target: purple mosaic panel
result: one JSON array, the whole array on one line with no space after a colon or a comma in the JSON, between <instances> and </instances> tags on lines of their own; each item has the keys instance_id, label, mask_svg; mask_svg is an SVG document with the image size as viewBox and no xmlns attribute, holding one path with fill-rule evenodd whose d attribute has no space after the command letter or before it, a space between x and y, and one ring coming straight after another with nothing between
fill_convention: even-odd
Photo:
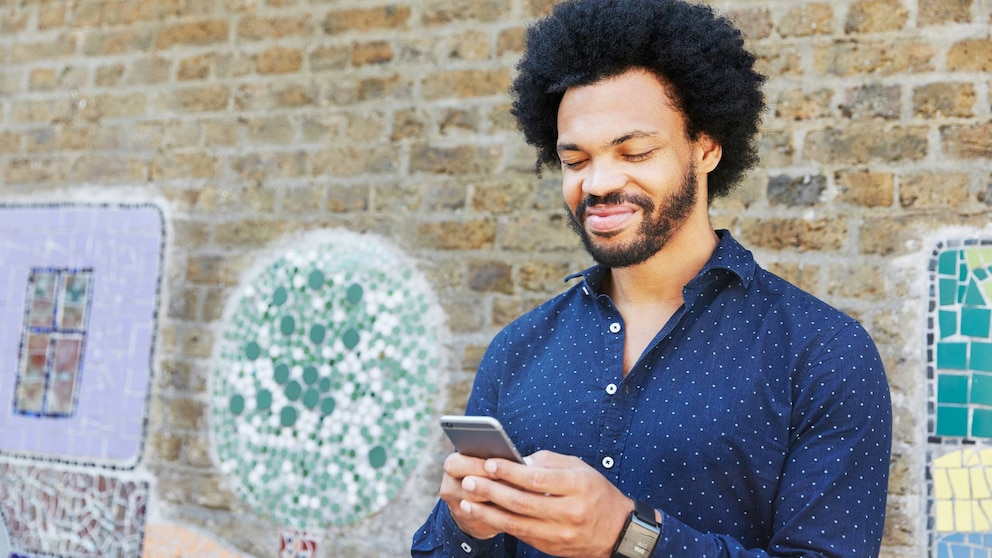
<instances>
[{"instance_id":1,"label":"purple mosaic panel","mask_svg":"<svg viewBox=\"0 0 992 558\"><path fill-rule=\"evenodd\" d=\"M131 468L138 463L144 435L164 240L163 215L155 205L0 205L0 454L116 468ZM87 270L89 274L66 283L38 277L39 285L28 285L34 271L41 270ZM58 368L61 385L43 386L46 366ZM53 318L57 327L69 331L53 334L29 327ZM81 332L71 332L85 322L85 344ZM19 363L19 356L26 358L23 369ZM72 370L80 371L80 378L73 376ZM59 308L56 300L67 301ZM46 416L47 411L62 416Z\"/></svg>"}]
</instances>

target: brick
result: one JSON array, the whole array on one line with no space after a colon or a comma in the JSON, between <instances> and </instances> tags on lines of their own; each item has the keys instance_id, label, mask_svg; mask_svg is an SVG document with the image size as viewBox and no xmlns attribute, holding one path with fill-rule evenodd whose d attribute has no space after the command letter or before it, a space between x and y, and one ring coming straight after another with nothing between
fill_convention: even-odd
<instances>
[{"instance_id":1,"label":"brick","mask_svg":"<svg viewBox=\"0 0 992 558\"><path fill-rule=\"evenodd\" d=\"M2 130L0 133L0 154L10 154L18 152L22 141L23 134L7 130Z\"/></svg>"},{"instance_id":2,"label":"brick","mask_svg":"<svg viewBox=\"0 0 992 558\"><path fill-rule=\"evenodd\" d=\"M78 113L80 117L93 121L103 119L126 118L140 117L146 113L148 104L144 93L134 93L124 95L108 94L84 97L78 102L79 109Z\"/></svg>"},{"instance_id":3,"label":"brick","mask_svg":"<svg viewBox=\"0 0 992 558\"><path fill-rule=\"evenodd\" d=\"M811 176L807 174L799 177L792 177L785 175L771 177L768 182L767 197L769 203L790 206L812 206L819 203L826 188L827 182L826 177L822 175Z\"/></svg>"},{"instance_id":4,"label":"brick","mask_svg":"<svg viewBox=\"0 0 992 558\"><path fill-rule=\"evenodd\" d=\"M122 81L125 71L125 65L118 63L102 65L97 67L94 78L94 83L99 87L111 87L119 85Z\"/></svg>"},{"instance_id":5,"label":"brick","mask_svg":"<svg viewBox=\"0 0 992 558\"><path fill-rule=\"evenodd\" d=\"M280 207L282 211L297 214L312 213L318 211L324 206L324 202L326 195L327 185L322 185L306 184L308 185L282 188L279 193Z\"/></svg>"},{"instance_id":6,"label":"brick","mask_svg":"<svg viewBox=\"0 0 992 558\"><path fill-rule=\"evenodd\" d=\"M774 28L774 24L771 12L766 8L747 8L745 9L735 9L731 10L726 14L734 24L741 32L746 41L756 41L769 38Z\"/></svg>"},{"instance_id":7,"label":"brick","mask_svg":"<svg viewBox=\"0 0 992 558\"><path fill-rule=\"evenodd\" d=\"M37 42L15 43L10 47L9 62L16 64L27 64L41 61L60 60L74 55L77 47L77 39L73 34L62 33L53 40L48 40Z\"/></svg>"},{"instance_id":8,"label":"brick","mask_svg":"<svg viewBox=\"0 0 992 558\"><path fill-rule=\"evenodd\" d=\"M351 46L325 46L314 48L310 53L308 58L310 69L316 72L334 70L340 70L346 68L350 62L351 58Z\"/></svg>"},{"instance_id":9,"label":"brick","mask_svg":"<svg viewBox=\"0 0 992 558\"><path fill-rule=\"evenodd\" d=\"M862 261L840 262L827 266L828 278L826 285L826 296L875 301L883 300L891 291L891 286L887 278L887 274L875 266L869 265Z\"/></svg>"},{"instance_id":10,"label":"brick","mask_svg":"<svg viewBox=\"0 0 992 558\"><path fill-rule=\"evenodd\" d=\"M497 176L482 178L472 183L473 189L471 199L471 206L475 211L493 214L510 214L525 211L544 210L556 210L563 205L560 180L556 177L549 177L542 180L528 174L518 174L502 173Z\"/></svg>"},{"instance_id":11,"label":"brick","mask_svg":"<svg viewBox=\"0 0 992 558\"><path fill-rule=\"evenodd\" d=\"M163 92L158 102L166 109L179 113L192 113L213 112L227 110L230 94L226 87L219 85L211 85L209 86L201 86L181 88Z\"/></svg>"},{"instance_id":12,"label":"brick","mask_svg":"<svg viewBox=\"0 0 992 558\"><path fill-rule=\"evenodd\" d=\"M191 431L199 429L204 420L206 413L206 404L201 401L189 399L173 399L164 406L164 423L170 430ZM201 332L192 327L192 331L183 336L183 347L188 348L187 342L197 335L204 337L209 336L209 332ZM209 353L204 357L210 357Z\"/></svg>"},{"instance_id":13,"label":"brick","mask_svg":"<svg viewBox=\"0 0 992 558\"><path fill-rule=\"evenodd\" d=\"M230 31L228 21L214 20L178 24L167 27L160 34L156 43L156 49L166 49L181 45L187 45L202 46L227 42Z\"/></svg>"},{"instance_id":14,"label":"brick","mask_svg":"<svg viewBox=\"0 0 992 558\"><path fill-rule=\"evenodd\" d=\"M154 37L151 29L137 29L129 28L127 29L90 31L86 36L83 46L83 53L89 56L111 56L145 51L149 50L154 42Z\"/></svg>"},{"instance_id":15,"label":"brick","mask_svg":"<svg viewBox=\"0 0 992 558\"><path fill-rule=\"evenodd\" d=\"M177 79L181 81L199 80L203 80L210 77L217 56L213 53L209 53L183 59L179 61L177 71Z\"/></svg>"},{"instance_id":16,"label":"brick","mask_svg":"<svg viewBox=\"0 0 992 558\"><path fill-rule=\"evenodd\" d=\"M913 90L913 98L914 114L925 118L958 117L966 118L974 116L974 109L976 101L976 94L973 83L965 83L941 82L943 83L931 83L920 86Z\"/></svg>"},{"instance_id":17,"label":"brick","mask_svg":"<svg viewBox=\"0 0 992 558\"><path fill-rule=\"evenodd\" d=\"M803 160L849 164L861 164L876 160L891 162L921 160L926 156L928 144L928 129L924 127L904 127L900 126L884 127L868 122L854 122L841 129L832 128L810 132L807 136L804 147Z\"/></svg>"},{"instance_id":18,"label":"brick","mask_svg":"<svg viewBox=\"0 0 992 558\"><path fill-rule=\"evenodd\" d=\"M771 218L745 218L741 226L741 233L744 240L754 246L776 250L815 251L836 251L842 248L847 234L846 222L828 218L810 219L773 217Z\"/></svg>"},{"instance_id":19,"label":"brick","mask_svg":"<svg viewBox=\"0 0 992 558\"><path fill-rule=\"evenodd\" d=\"M580 241L570 228L566 216L557 212L549 214L527 214L502 218L499 223L499 245L505 250L533 253L544 252L567 252L581 247Z\"/></svg>"},{"instance_id":20,"label":"brick","mask_svg":"<svg viewBox=\"0 0 992 558\"><path fill-rule=\"evenodd\" d=\"M151 180L191 180L218 177L222 162L216 157L202 153L186 153L184 154L168 154L157 157L153 163L151 173Z\"/></svg>"},{"instance_id":21,"label":"brick","mask_svg":"<svg viewBox=\"0 0 992 558\"><path fill-rule=\"evenodd\" d=\"M543 295L524 298L497 298L492 301L492 321L491 325L498 328L504 327L514 320L518 318L526 312L536 307L545 301L547 297ZM564 282L561 287L554 292L561 292L565 287Z\"/></svg>"},{"instance_id":22,"label":"brick","mask_svg":"<svg viewBox=\"0 0 992 558\"><path fill-rule=\"evenodd\" d=\"M470 290L478 292L492 292L512 295L514 291L512 266L503 261L477 261L468 263L468 286Z\"/></svg>"},{"instance_id":23,"label":"brick","mask_svg":"<svg viewBox=\"0 0 992 558\"><path fill-rule=\"evenodd\" d=\"M845 32L851 34L896 31L904 28L908 19L908 11L899 0L856 0L849 8L845 26Z\"/></svg>"},{"instance_id":24,"label":"brick","mask_svg":"<svg viewBox=\"0 0 992 558\"><path fill-rule=\"evenodd\" d=\"M517 55L524 51L526 42L526 28L522 27L516 27L502 30L498 33L496 41L496 55L501 56L509 54Z\"/></svg>"},{"instance_id":25,"label":"brick","mask_svg":"<svg viewBox=\"0 0 992 558\"><path fill-rule=\"evenodd\" d=\"M258 54L254 57L254 62L258 73L264 75L293 73L297 72L301 69L303 62L303 54L301 50L295 48L281 47L273 47Z\"/></svg>"},{"instance_id":26,"label":"brick","mask_svg":"<svg viewBox=\"0 0 992 558\"><path fill-rule=\"evenodd\" d=\"M74 162L70 174L72 180L98 184L145 184L148 179L148 166L147 162L135 157L125 157L117 155L84 154Z\"/></svg>"},{"instance_id":27,"label":"brick","mask_svg":"<svg viewBox=\"0 0 992 558\"><path fill-rule=\"evenodd\" d=\"M416 173L442 174L449 175L474 174L488 174L494 172L500 160L501 151L499 146L464 145L447 148L420 144L411 148L410 161L410 171Z\"/></svg>"},{"instance_id":28,"label":"brick","mask_svg":"<svg viewBox=\"0 0 992 558\"><path fill-rule=\"evenodd\" d=\"M180 461L182 447L183 435L163 432L150 432L148 435L148 459L156 461L160 461L168 463L174 463Z\"/></svg>"},{"instance_id":29,"label":"brick","mask_svg":"<svg viewBox=\"0 0 992 558\"><path fill-rule=\"evenodd\" d=\"M814 45L813 62L817 74L847 77L858 75L876 74L885 76L904 73L919 73L933 70L933 62L936 55L932 46L923 41L907 39L894 39L883 41L843 41L819 45Z\"/></svg>"},{"instance_id":30,"label":"brick","mask_svg":"<svg viewBox=\"0 0 992 558\"><path fill-rule=\"evenodd\" d=\"M244 120L245 139L252 144L273 144L288 145L292 143L297 134L296 127L290 115L281 114L279 115L248 118Z\"/></svg>"},{"instance_id":31,"label":"brick","mask_svg":"<svg viewBox=\"0 0 992 558\"><path fill-rule=\"evenodd\" d=\"M373 77L356 80L341 80L329 84L325 97L328 101L336 105L344 105L368 101L393 100L408 100L412 99L413 84L409 78L396 74L392 74L384 76Z\"/></svg>"},{"instance_id":32,"label":"brick","mask_svg":"<svg viewBox=\"0 0 992 558\"><path fill-rule=\"evenodd\" d=\"M30 71L28 79L28 88L35 91L50 91L56 88L57 82L57 76L55 70L50 68L37 68Z\"/></svg>"},{"instance_id":33,"label":"brick","mask_svg":"<svg viewBox=\"0 0 992 558\"><path fill-rule=\"evenodd\" d=\"M923 213L908 215L866 217L859 233L859 251L864 254L871 254L885 256L901 255L918 252L925 249L930 250L932 246L924 246L921 240L930 231L936 231L947 226L947 220L939 216ZM954 226L979 229L987 225L987 217L983 214L972 215L960 214L955 217Z\"/></svg>"},{"instance_id":34,"label":"brick","mask_svg":"<svg viewBox=\"0 0 992 558\"><path fill-rule=\"evenodd\" d=\"M974 71L987 72L992 71L992 39L966 39L955 43L949 49L947 55L947 66L949 71Z\"/></svg>"},{"instance_id":35,"label":"brick","mask_svg":"<svg viewBox=\"0 0 992 558\"><path fill-rule=\"evenodd\" d=\"M458 98L467 98L505 94L508 89L512 79L507 68L499 68L494 70L459 70L443 71L427 75L423 78L422 93L425 99L434 100L453 97Z\"/></svg>"},{"instance_id":36,"label":"brick","mask_svg":"<svg viewBox=\"0 0 992 558\"><path fill-rule=\"evenodd\" d=\"M968 200L969 195L968 186L970 182L970 176L964 173L932 172L924 172L901 177L899 187L899 203L902 208L964 207Z\"/></svg>"},{"instance_id":37,"label":"brick","mask_svg":"<svg viewBox=\"0 0 992 558\"><path fill-rule=\"evenodd\" d=\"M560 292L565 287L564 278L575 270L569 263L548 261L539 261L525 262L519 266L519 278L521 290L539 293L553 293Z\"/></svg>"},{"instance_id":38,"label":"brick","mask_svg":"<svg viewBox=\"0 0 992 558\"><path fill-rule=\"evenodd\" d=\"M352 51L351 62L355 67L366 65L387 63L393 60L393 51L391 43L387 41L373 41L355 44Z\"/></svg>"},{"instance_id":39,"label":"brick","mask_svg":"<svg viewBox=\"0 0 992 558\"><path fill-rule=\"evenodd\" d=\"M829 89L819 89L812 91L806 91L800 88L794 88L781 91L774 105L776 117L788 120L798 121L813 120L830 116L833 92Z\"/></svg>"},{"instance_id":40,"label":"brick","mask_svg":"<svg viewBox=\"0 0 992 558\"><path fill-rule=\"evenodd\" d=\"M475 110L460 108L447 108L444 112L440 119L438 132L443 136L457 135L460 133L476 133L480 131L481 119L479 113Z\"/></svg>"},{"instance_id":41,"label":"brick","mask_svg":"<svg viewBox=\"0 0 992 558\"><path fill-rule=\"evenodd\" d=\"M67 7L61 4L47 3L38 6L38 30L43 31L64 26L66 22Z\"/></svg>"},{"instance_id":42,"label":"brick","mask_svg":"<svg viewBox=\"0 0 992 558\"><path fill-rule=\"evenodd\" d=\"M400 165L399 156L396 149L388 145L353 147L352 146L327 149L315 153L312 157L312 173L316 176L349 176L390 174L396 172Z\"/></svg>"},{"instance_id":43,"label":"brick","mask_svg":"<svg viewBox=\"0 0 992 558\"><path fill-rule=\"evenodd\" d=\"M888 207L893 204L895 187L895 179L893 173L858 171L840 171L834 177L839 191L837 199L840 201L864 207Z\"/></svg>"},{"instance_id":44,"label":"brick","mask_svg":"<svg viewBox=\"0 0 992 558\"><path fill-rule=\"evenodd\" d=\"M830 4L813 2L790 7L779 21L776 28L779 34L784 37L805 37L815 35L827 35L833 33L833 11Z\"/></svg>"},{"instance_id":45,"label":"brick","mask_svg":"<svg viewBox=\"0 0 992 558\"><path fill-rule=\"evenodd\" d=\"M347 32L364 32L379 29L388 29L401 30L407 28L411 13L410 8L406 6L389 5L389 6L361 9L338 10L329 12L324 19L322 27L324 32L328 34L337 34Z\"/></svg>"},{"instance_id":46,"label":"brick","mask_svg":"<svg viewBox=\"0 0 992 558\"><path fill-rule=\"evenodd\" d=\"M433 221L419 223L416 228L416 244L429 249L448 250L483 250L492 249L495 241L496 233L496 222L489 219L472 219L463 221Z\"/></svg>"},{"instance_id":47,"label":"brick","mask_svg":"<svg viewBox=\"0 0 992 558\"><path fill-rule=\"evenodd\" d=\"M501 0L428 0L424 6L422 20L428 25L441 25L461 21L497 22L506 18L509 14L510 4Z\"/></svg>"},{"instance_id":48,"label":"brick","mask_svg":"<svg viewBox=\"0 0 992 558\"><path fill-rule=\"evenodd\" d=\"M448 39L446 46L447 58L454 60L479 61L484 60L488 60L492 54L490 46L491 38L488 33L481 31L468 31L454 36Z\"/></svg>"},{"instance_id":49,"label":"brick","mask_svg":"<svg viewBox=\"0 0 992 558\"><path fill-rule=\"evenodd\" d=\"M767 270L775 274L801 289L814 294L819 292L820 284L820 267L804 263L790 262L776 262L772 261L766 267Z\"/></svg>"},{"instance_id":50,"label":"brick","mask_svg":"<svg viewBox=\"0 0 992 558\"><path fill-rule=\"evenodd\" d=\"M244 154L240 154L231 161L231 169L240 179L259 182L275 178L290 178L304 176L307 171L307 154L302 151L287 152Z\"/></svg>"},{"instance_id":51,"label":"brick","mask_svg":"<svg viewBox=\"0 0 992 558\"><path fill-rule=\"evenodd\" d=\"M410 108L396 111L393 118L391 140L396 141L404 139L414 138L422 136L429 120L429 118L426 112L417 108Z\"/></svg>"},{"instance_id":52,"label":"brick","mask_svg":"<svg viewBox=\"0 0 992 558\"><path fill-rule=\"evenodd\" d=\"M27 29L30 14L26 11L12 12L6 12L0 11L0 32L7 36L22 32Z\"/></svg>"},{"instance_id":53,"label":"brick","mask_svg":"<svg viewBox=\"0 0 992 558\"><path fill-rule=\"evenodd\" d=\"M254 63L252 58L246 55L236 54L225 54L216 57L214 70L216 77L224 79L242 77L251 74L254 68Z\"/></svg>"},{"instance_id":54,"label":"brick","mask_svg":"<svg viewBox=\"0 0 992 558\"><path fill-rule=\"evenodd\" d=\"M15 101L11 106L10 113L11 121L15 123L43 122L48 123L55 121L67 121L71 119L74 112L75 103L70 98L51 98L47 99Z\"/></svg>"},{"instance_id":55,"label":"brick","mask_svg":"<svg viewBox=\"0 0 992 558\"><path fill-rule=\"evenodd\" d=\"M971 11L974 0L919 0L918 13L917 19L920 26L940 25L951 23L966 23L971 22Z\"/></svg>"},{"instance_id":56,"label":"brick","mask_svg":"<svg viewBox=\"0 0 992 558\"><path fill-rule=\"evenodd\" d=\"M967 159L984 159L992 156L992 136L988 135L992 132L992 121L981 124L946 126L940 128L943 152L953 157Z\"/></svg>"},{"instance_id":57,"label":"brick","mask_svg":"<svg viewBox=\"0 0 992 558\"><path fill-rule=\"evenodd\" d=\"M900 115L902 106L901 105L902 87L898 85L888 86L884 85L873 84L849 89L845 93L845 99L840 108L842 115L850 119L879 118L889 120L897 119Z\"/></svg>"},{"instance_id":58,"label":"brick","mask_svg":"<svg viewBox=\"0 0 992 558\"><path fill-rule=\"evenodd\" d=\"M55 157L33 157L29 158L17 158L9 161L4 172L4 180L7 185L22 184L63 183L68 175L69 162L65 158Z\"/></svg>"},{"instance_id":59,"label":"brick","mask_svg":"<svg viewBox=\"0 0 992 558\"><path fill-rule=\"evenodd\" d=\"M755 70L764 75L771 75L783 77L790 76L800 76L804 74L803 57L796 45L769 44L759 43L752 47L752 52L756 57Z\"/></svg>"},{"instance_id":60,"label":"brick","mask_svg":"<svg viewBox=\"0 0 992 558\"><path fill-rule=\"evenodd\" d=\"M263 18L255 16L247 16L238 22L236 34L239 39L251 41L256 41L270 39L283 39L289 37L308 35L311 31L310 19L308 16L296 17Z\"/></svg>"},{"instance_id":61,"label":"brick","mask_svg":"<svg viewBox=\"0 0 992 558\"><path fill-rule=\"evenodd\" d=\"M281 220L261 219L243 219L219 223L215 228L214 237L215 242L221 247L258 246L275 240L288 232L287 222Z\"/></svg>"}]
</instances>

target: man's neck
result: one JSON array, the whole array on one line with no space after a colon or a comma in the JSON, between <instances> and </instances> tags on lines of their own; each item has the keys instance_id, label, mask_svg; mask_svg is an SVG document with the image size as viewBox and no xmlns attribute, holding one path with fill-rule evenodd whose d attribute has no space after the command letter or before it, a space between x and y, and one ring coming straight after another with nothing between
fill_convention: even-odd
<instances>
[{"instance_id":1,"label":"man's neck","mask_svg":"<svg viewBox=\"0 0 992 558\"><path fill-rule=\"evenodd\" d=\"M605 288L606 293L619 305L668 305L682 302L682 291L685 285L696 276L709 260L719 241L708 219L686 222L666 245L659 252L643 263L625 268L612 268Z\"/></svg>"}]
</instances>

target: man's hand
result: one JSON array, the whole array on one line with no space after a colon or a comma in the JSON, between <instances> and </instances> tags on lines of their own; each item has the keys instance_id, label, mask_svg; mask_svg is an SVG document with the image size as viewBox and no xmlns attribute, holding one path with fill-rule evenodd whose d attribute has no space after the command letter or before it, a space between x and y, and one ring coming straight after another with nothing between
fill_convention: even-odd
<instances>
[{"instance_id":1,"label":"man's hand","mask_svg":"<svg viewBox=\"0 0 992 558\"><path fill-rule=\"evenodd\" d=\"M456 521L491 536L503 531L548 554L564 557L609 557L628 516L634 508L633 502L597 471L578 458L541 450L528 458L528 466L499 459L491 459L457 469L451 480L461 477L460 490L449 490L453 500L446 499L454 517L458 507Z\"/></svg>"},{"instance_id":2,"label":"man's hand","mask_svg":"<svg viewBox=\"0 0 992 558\"><path fill-rule=\"evenodd\" d=\"M455 522L463 532L477 539L487 539L497 535L502 531L491 526L465 512L461 506L461 501L477 501L478 495L467 492L463 489L464 478L470 475L475 478L489 476L484 467L486 460L462 455L458 453L453 453L444 460L444 474L441 485L440 492L441 499L446 502Z\"/></svg>"}]
</instances>

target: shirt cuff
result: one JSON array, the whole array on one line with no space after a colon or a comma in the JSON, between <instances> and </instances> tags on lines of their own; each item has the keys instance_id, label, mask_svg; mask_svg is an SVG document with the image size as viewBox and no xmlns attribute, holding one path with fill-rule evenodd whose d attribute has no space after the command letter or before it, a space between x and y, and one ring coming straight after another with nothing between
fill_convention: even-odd
<instances>
[{"instance_id":1,"label":"shirt cuff","mask_svg":"<svg viewBox=\"0 0 992 558\"><path fill-rule=\"evenodd\" d=\"M443 538L448 556L455 558L473 558L490 555L497 545L498 536L491 539L477 539L464 533L455 522L447 505L442 503L439 520L440 525L445 535Z\"/></svg>"}]
</instances>

